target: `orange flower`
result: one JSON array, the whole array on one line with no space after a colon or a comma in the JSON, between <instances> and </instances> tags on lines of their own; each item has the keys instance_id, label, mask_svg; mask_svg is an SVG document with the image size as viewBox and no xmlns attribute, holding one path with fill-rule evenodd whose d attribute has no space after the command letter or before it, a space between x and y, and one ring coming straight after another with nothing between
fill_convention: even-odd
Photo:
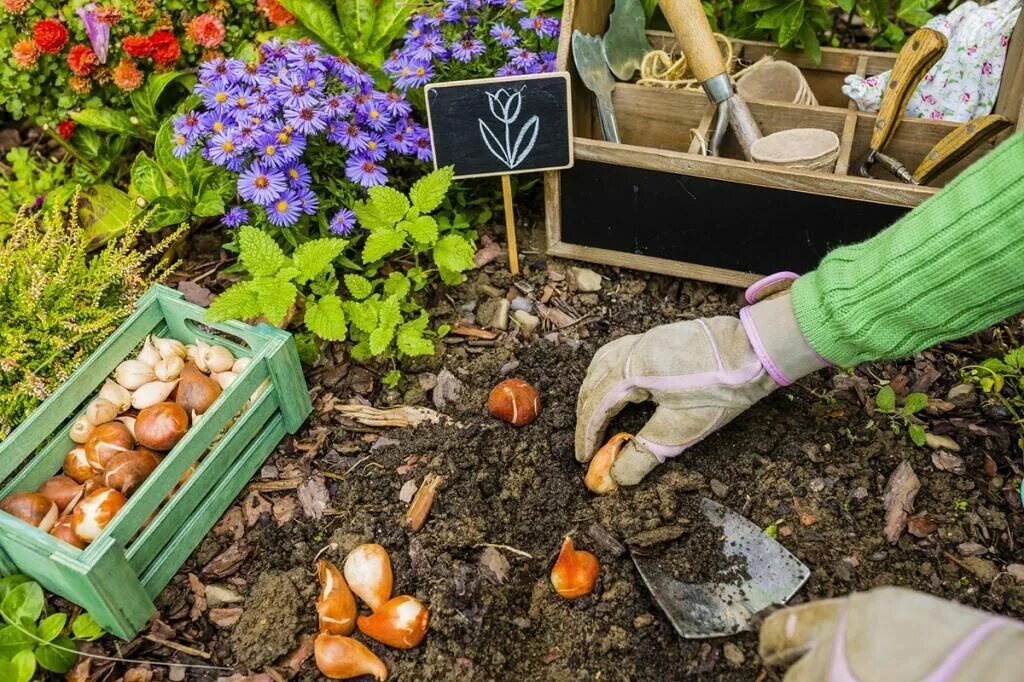
<instances>
[{"instance_id":1,"label":"orange flower","mask_svg":"<svg viewBox=\"0 0 1024 682\"><path fill-rule=\"evenodd\" d=\"M22 13L32 4L32 0L3 0L4 9L9 13L17 15Z\"/></svg>"},{"instance_id":2,"label":"orange flower","mask_svg":"<svg viewBox=\"0 0 1024 682\"><path fill-rule=\"evenodd\" d=\"M135 13L138 18L144 20L148 19L156 10L156 3L152 0L136 0L135 5Z\"/></svg>"},{"instance_id":3,"label":"orange flower","mask_svg":"<svg viewBox=\"0 0 1024 682\"><path fill-rule=\"evenodd\" d=\"M73 91L81 95L88 94L92 88L92 83L88 77L74 75L69 79L69 83Z\"/></svg>"},{"instance_id":4,"label":"orange flower","mask_svg":"<svg viewBox=\"0 0 1024 682\"><path fill-rule=\"evenodd\" d=\"M257 0L257 7L275 26L280 26L294 23L295 17L276 0Z\"/></svg>"},{"instance_id":5,"label":"orange flower","mask_svg":"<svg viewBox=\"0 0 1024 682\"><path fill-rule=\"evenodd\" d=\"M113 70L113 81L119 88L125 91L132 91L139 87L143 80L143 75L132 60L123 58Z\"/></svg>"},{"instance_id":6,"label":"orange flower","mask_svg":"<svg viewBox=\"0 0 1024 682\"><path fill-rule=\"evenodd\" d=\"M82 44L72 46L67 57L67 62L70 69L76 74L82 76L88 76L95 70L99 63L97 56L93 50Z\"/></svg>"},{"instance_id":7,"label":"orange flower","mask_svg":"<svg viewBox=\"0 0 1024 682\"><path fill-rule=\"evenodd\" d=\"M40 53L34 42L30 39L22 39L15 43L12 48L12 55L17 66L23 69L32 69L36 64Z\"/></svg>"},{"instance_id":8,"label":"orange flower","mask_svg":"<svg viewBox=\"0 0 1024 682\"><path fill-rule=\"evenodd\" d=\"M210 14L203 13L198 16L190 22L187 28L187 33L190 39L198 45L210 49L218 47L223 41L225 36L225 28L223 22L218 18Z\"/></svg>"}]
</instances>

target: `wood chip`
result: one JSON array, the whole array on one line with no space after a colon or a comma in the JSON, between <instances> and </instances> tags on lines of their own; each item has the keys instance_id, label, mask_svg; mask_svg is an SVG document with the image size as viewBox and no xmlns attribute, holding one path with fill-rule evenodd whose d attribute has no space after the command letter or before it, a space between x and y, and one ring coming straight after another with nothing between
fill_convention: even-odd
<instances>
[{"instance_id":1,"label":"wood chip","mask_svg":"<svg viewBox=\"0 0 1024 682\"><path fill-rule=\"evenodd\" d=\"M197 621L207 611L206 587L194 573L188 573L188 579L193 598L192 606L189 613L191 621Z\"/></svg>"},{"instance_id":2,"label":"wood chip","mask_svg":"<svg viewBox=\"0 0 1024 682\"><path fill-rule=\"evenodd\" d=\"M324 476L318 472L298 487L297 492L298 501L307 517L316 520L321 519L328 505L329 497Z\"/></svg>"},{"instance_id":3,"label":"wood chip","mask_svg":"<svg viewBox=\"0 0 1024 682\"><path fill-rule=\"evenodd\" d=\"M375 408L358 404L345 404L335 406L335 410L363 425L377 427L414 427L427 422L434 424L439 423L442 418L441 414L429 408L417 406L401 406L384 409Z\"/></svg>"},{"instance_id":4,"label":"wood chip","mask_svg":"<svg viewBox=\"0 0 1024 682\"><path fill-rule=\"evenodd\" d=\"M414 479L410 479L403 484L399 492L399 500L407 505L413 499L418 489L418 485Z\"/></svg>"},{"instance_id":5,"label":"wood chip","mask_svg":"<svg viewBox=\"0 0 1024 682\"><path fill-rule=\"evenodd\" d=\"M503 584L507 582L511 567L509 562L501 552L492 546L488 546L483 549L479 558L479 563L483 573L486 577L496 584Z\"/></svg>"},{"instance_id":6,"label":"wood chip","mask_svg":"<svg viewBox=\"0 0 1024 682\"><path fill-rule=\"evenodd\" d=\"M251 483L248 487L248 490L261 493L272 492L278 492L296 489L305 479L302 477L291 477L274 481L264 481Z\"/></svg>"},{"instance_id":7,"label":"wood chip","mask_svg":"<svg viewBox=\"0 0 1024 682\"><path fill-rule=\"evenodd\" d=\"M244 535L246 526L242 510L238 506L233 506L227 511L218 524L214 527L213 532L216 535L227 535L231 536L233 540L240 540Z\"/></svg>"},{"instance_id":8,"label":"wood chip","mask_svg":"<svg viewBox=\"0 0 1024 682\"><path fill-rule=\"evenodd\" d=\"M237 623L244 611L242 607L226 607L211 609L208 614L209 621L219 628L224 629L232 627Z\"/></svg>"},{"instance_id":9,"label":"wood chip","mask_svg":"<svg viewBox=\"0 0 1024 682\"><path fill-rule=\"evenodd\" d=\"M313 635L305 634L300 638L299 647L284 659L280 660L277 665L296 673L301 670L306 661L313 655L315 639Z\"/></svg>"},{"instance_id":10,"label":"wood chip","mask_svg":"<svg viewBox=\"0 0 1024 682\"><path fill-rule=\"evenodd\" d=\"M931 454L931 460L936 469L960 474L964 473L965 469L964 460L960 457L944 451L940 450Z\"/></svg>"},{"instance_id":11,"label":"wood chip","mask_svg":"<svg viewBox=\"0 0 1024 682\"><path fill-rule=\"evenodd\" d=\"M424 479L405 515L405 524L414 532L418 531L425 524L435 500L437 489L444 479L434 474L427 474Z\"/></svg>"},{"instance_id":12,"label":"wood chip","mask_svg":"<svg viewBox=\"0 0 1024 682\"><path fill-rule=\"evenodd\" d=\"M263 514L269 514L272 508L270 502L257 492L251 491L243 503L242 510L245 520L246 526L251 528L257 523Z\"/></svg>"},{"instance_id":13,"label":"wood chip","mask_svg":"<svg viewBox=\"0 0 1024 682\"><path fill-rule=\"evenodd\" d=\"M886 510L885 523L883 534L890 544L896 543L906 526L908 517L913 510L913 502L920 488L920 481L909 463L904 459L890 477L885 489L883 503Z\"/></svg>"},{"instance_id":14,"label":"wood chip","mask_svg":"<svg viewBox=\"0 0 1024 682\"><path fill-rule=\"evenodd\" d=\"M295 498L289 496L282 497L274 501L272 510L272 514L276 523L279 527L283 526L293 520L297 506L297 502Z\"/></svg>"},{"instance_id":15,"label":"wood chip","mask_svg":"<svg viewBox=\"0 0 1024 682\"><path fill-rule=\"evenodd\" d=\"M249 546L241 542L235 542L223 552L213 559L202 571L203 576L210 579L217 579L224 578L237 572L241 564L248 556L250 552Z\"/></svg>"},{"instance_id":16,"label":"wood chip","mask_svg":"<svg viewBox=\"0 0 1024 682\"><path fill-rule=\"evenodd\" d=\"M938 529L938 525L927 512L910 517L907 522L907 529L910 534L922 539L933 533Z\"/></svg>"},{"instance_id":17,"label":"wood chip","mask_svg":"<svg viewBox=\"0 0 1024 682\"><path fill-rule=\"evenodd\" d=\"M496 340L501 333L483 329L475 326L463 324L457 324L452 328L451 333L458 336L488 340Z\"/></svg>"}]
</instances>

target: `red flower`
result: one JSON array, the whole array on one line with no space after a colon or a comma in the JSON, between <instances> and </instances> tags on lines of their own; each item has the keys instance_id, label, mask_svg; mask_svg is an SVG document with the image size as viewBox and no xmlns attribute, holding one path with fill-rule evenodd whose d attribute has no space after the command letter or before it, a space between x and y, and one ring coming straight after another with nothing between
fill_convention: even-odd
<instances>
[{"instance_id":1,"label":"red flower","mask_svg":"<svg viewBox=\"0 0 1024 682\"><path fill-rule=\"evenodd\" d=\"M77 125L73 120L64 120L58 124L57 131L61 138L68 141L73 135Z\"/></svg>"},{"instance_id":2,"label":"red flower","mask_svg":"<svg viewBox=\"0 0 1024 682\"><path fill-rule=\"evenodd\" d=\"M276 26L280 26L294 23L295 17L276 0L257 0L257 8Z\"/></svg>"},{"instance_id":3,"label":"red flower","mask_svg":"<svg viewBox=\"0 0 1024 682\"><path fill-rule=\"evenodd\" d=\"M225 35L225 28L223 23L220 19L213 15L204 13L192 20L187 27L187 32L190 39L198 45L211 49L218 47L223 42Z\"/></svg>"},{"instance_id":4,"label":"red flower","mask_svg":"<svg viewBox=\"0 0 1024 682\"><path fill-rule=\"evenodd\" d=\"M152 50L152 58L158 65L165 66L170 65L177 61L181 53L180 45L172 32L165 30L158 30L153 33L149 39Z\"/></svg>"},{"instance_id":5,"label":"red flower","mask_svg":"<svg viewBox=\"0 0 1024 682\"><path fill-rule=\"evenodd\" d=\"M136 34L124 38L122 42L122 46L127 53L132 56L138 58L149 57L152 53L154 48L149 37Z\"/></svg>"},{"instance_id":6,"label":"red flower","mask_svg":"<svg viewBox=\"0 0 1024 682\"><path fill-rule=\"evenodd\" d=\"M87 76L93 72L97 67L99 62L97 56L92 49L82 44L79 44L72 47L69 52L67 58L67 62L70 68L76 75Z\"/></svg>"},{"instance_id":7,"label":"red flower","mask_svg":"<svg viewBox=\"0 0 1024 682\"><path fill-rule=\"evenodd\" d=\"M42 52L54 54L59 53L68 41L68 32L63 23L55 19L44 19L39 21L34 25L33 32L33 39L36 45Z\"/></svg>"}]
</instances>

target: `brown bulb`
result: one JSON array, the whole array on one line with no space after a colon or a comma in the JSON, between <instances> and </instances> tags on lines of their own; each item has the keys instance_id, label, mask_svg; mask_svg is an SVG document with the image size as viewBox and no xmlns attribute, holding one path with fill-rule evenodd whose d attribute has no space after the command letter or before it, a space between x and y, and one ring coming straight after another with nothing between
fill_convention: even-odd
<instances>
[{"instance_id":1,"label":"brown bulb","mask_svg":"<svg viewBox=\"0 0 1024 682\"><path fill-rule=\"evenodd\" d=\"M222 389L217 383L198 369L194 363L188 362L182 370L176 392L175 402L185 410L186 414L194 413L198 415L205 413L221 393Z\"/></svg>"},{"instance_id":2,"label":"brown bulb","mask_svg":"<svg viewBox=\"0 0 1024 682\"><path fill-rule=\"evenodd\" d=\"M102 472L110 458L117 453L132 450L135 445L131 432L122 422L112 421L96 427L85 444L86 457L90 465L96 473Z\"/></svg>"},{"instance_id":3,"label":"brown bulb","mask_svg":"<svg viewBox=\"0 0 1024 682\"><path fill-rule=\"evenodd\" d=\"M56 504L60 513L63 514L74 506L82 495L84 486L72 478L64 475L58 475L47 480L39 487L38 492Z\"/></svg>"},{"instance_id":4,"label":"brown bulb","mask_svg":"<svg viewBox=\"0 0 1024 682\"><path fill-rule=\"evenodd\" d=\"M127 497L131 496L156 469L161 462L161 458L151 451L146 448L119 453L110 459L104 472L104 482L107 487L117 490Z\"/></svg>"},{"instance_id":5,"label":"brown bulb","mask_svg":"<svg viewBox=\"0 0 1024 682\"><path fill-rule=\"evenodd\" d=\"M314 642L314 655L317 666L321 673L331 679L348 679L367 675L371 675L378 681L384 681L388 675L387 667L375 654L359 641L350 637L320 633Z\"/></svg>"},{"instance_id":6,"label":"brown bulb","mask_svg":"<svg viewBox=\"0 0 1024 682\"><path fill-rule=\"evenodd\" d=\"M93 542L124 505L127 500L120 492L109 488L99 488L84 498L76 507L73 513L72 520L73 531L78 537L87 542Z\"/></svg>"},{"instance_id":7,"label":"brown bulb","mask_svg":"<svg viewBox=\"0 0 1024 682\"><path fill-rule=\"evenodd\" d=\"M404 649L417 647L426 634L429 622L429 613L423 604L412 596L398 596L385 603L371 615L358 617L358 627L362 633L390 647Z\"/></svg>"},{"instance_id":8,"label":"brown bulb","mask_svg":"<svg viewBox=\"0 0 1024 682\"><path fill-rule=\"evenodd\" d=\"M59 512L56 504L46 497L38 493L14 493L0 502L0 509L45 532L49 532L58 520Z\"/></svg>"},{"instance_id":9,"label":"brown bulb","mask_svg":"<svg viewBox=\"0 0 1024 682\"><path fill-rule=\"evenodd\" d=\"M142 446L158 452L169 452L183 438L189 427L189 420L188 415L182 407L176 403L164 402L147 408L141 411L136 419L135 431L138 442Z\"/></svg>"},{"instance_id":10,"label":"brown bulb","mask_svg":"<svg viewBox=\"0 0 1024 682\"><path fill-rule=\"evenodd\" d=\"M79 549L83 549L87 547L87 543L76 535L73 530L73 519L71 515L61 518L50 531L50 535Z\"/></svg>"},{"instance_id":11,"label":"brown bulb","mask_svg":"<svg viewBox=\"0 0 1024 682\"><path fill-rule=\"evenodd\" d=\"M520 379L507 379L495 386L489 397L488 406L492 415L515 426L527 425L535 420L541 409L539 392L530 384Z\"/></svg>"},{"instance_id":12,"label":"brown bulb","mask_svg":"<svg viewBox=\"0 0 1024 682\"><path fill-rule=\"evenodd\" d=\"M63 468L65 474L77 482L82 483L93 477L96 473L89 463L84 446L78 446L69 451L65 458Z\"/></svg>"},{"instance_id":13,"label":"brown bulb","mask_svg":"<svg viewBox=\"0 0 1024 682\"><path fill-rule=\"evenodd\" d=\"M95 475L83 483L83 498L89 495L98 489L105 487L103 481L103 474L101 473Z\"/></svg>"}]
</instances>

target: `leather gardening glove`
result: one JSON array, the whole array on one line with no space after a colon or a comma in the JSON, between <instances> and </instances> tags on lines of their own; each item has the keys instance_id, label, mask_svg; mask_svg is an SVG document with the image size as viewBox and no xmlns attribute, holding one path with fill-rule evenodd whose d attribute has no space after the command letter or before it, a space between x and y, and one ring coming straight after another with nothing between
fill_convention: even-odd
<instances>
[{"instance_id":1,"label":"leather gardening glove","mask_svg":"<svg viewBox=\"0 0 1024 682\"><path fill-rule=\"evenodd\" d=\"M777 611L766 619L760 630L760 654L765 666L788 665L798 659L785 675L784 682L806 682L826 680L852 682L955 682L1005 682L1022 679L1020 658L1024 652L1024 624L903 588L885 587L841 598L809 603Z\"/></svg>"},{"instance_id":2,"label":"leather gardening glove","mask_svg":"<svg viewBox=\"0 0 1024 682\"><path fill-rule=\"evenodd\" d=\"M786 385L829 364L810 348L798 327L790 301L789 286L798 275L783 272L760 281L747 290L747 301L754 304L741 310L740 318L720 317L679 322L656 327L642 334L627 336L608 343L597 351L589 366L578 397L575 441L576 459L587 463L602 444L606 426L626 404L652 400L659 406L647 424L622 448L610 472L620 485L636 485L659 464L701 441L779 386Z\"/></svg>"}]
</instances>

